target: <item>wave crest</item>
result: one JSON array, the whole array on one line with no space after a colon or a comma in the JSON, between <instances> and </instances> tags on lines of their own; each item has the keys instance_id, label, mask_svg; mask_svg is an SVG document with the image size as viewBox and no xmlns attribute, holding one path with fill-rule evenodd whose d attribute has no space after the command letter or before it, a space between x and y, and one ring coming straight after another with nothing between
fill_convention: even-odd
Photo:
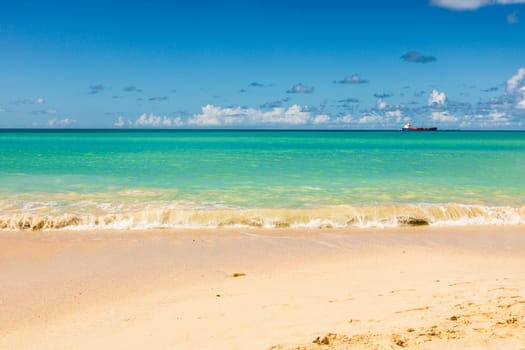
<instances>
[{"instance_id":1,"label":"wave crest","mask_svg":"<svg viewBox=\"0 0 525 350\"><path fill-rule=\"evenodd\" d=\"M39 214L23 214L17 213L0 216L0 230L45 230L68 229L73 230L96 229L134 229L157 228L208 228L231 227L282 228L334 228L357 227L384 227L430 225L513 225L525 223L525 208L479 206L455 204L437 205L431 204L409 205L347 206L334 206L311 209L194 209L171 208L160 205L154 206L149 204L140 209L113 211L102 214L72 214L68 213L43 215Z\"/></svg>"}]
</instances>

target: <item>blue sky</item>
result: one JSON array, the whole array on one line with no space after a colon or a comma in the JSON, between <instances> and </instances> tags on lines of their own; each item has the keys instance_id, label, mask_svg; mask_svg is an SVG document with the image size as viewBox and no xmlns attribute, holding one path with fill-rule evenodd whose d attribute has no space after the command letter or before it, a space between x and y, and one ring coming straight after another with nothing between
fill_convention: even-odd
<instances>
[{"instance_id":1,"label":"blue sky","mask_svg":"<svg viewBox=\"0 0 525 350\"><path fill-rule=\"evenodd\" d=\"M315 1L192 1L10 1L0 2L0 127L211 128L399 129L406 121L418 126L435 126L448 129L525 129L525 0Z\"/></svg>"}]
</instances>

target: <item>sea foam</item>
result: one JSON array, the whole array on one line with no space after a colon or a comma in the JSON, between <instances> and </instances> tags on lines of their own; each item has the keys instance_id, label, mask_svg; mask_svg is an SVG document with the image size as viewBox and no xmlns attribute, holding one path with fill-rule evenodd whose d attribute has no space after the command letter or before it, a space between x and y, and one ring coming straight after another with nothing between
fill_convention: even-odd
<instances>
[{"instance_id":1,"label":"sea foam","mask_svg":"<svg viewBox=\"0 0 525 350\"><path fill-rule=\"evenodd\" d=\"M251 209L233 208L215 208L205 207L193 208L172 206L156 203L150 203L130 208L123 206L109 205L103 213L99 207L96 213L78 209L74 212L58 212L43 214L41 209L38 213L18 213L14 212L0 216L0 230L54 230L123 229L176 228L266 228L270 229L289 228L336 228L359 227L387 227L433 225L437 226L468 225L518 225L525 224L525 207L495 207L476 205L450 204L416 204L361 206L342 205L303 209L255 208Z\"/></svg>"}]
</instances>

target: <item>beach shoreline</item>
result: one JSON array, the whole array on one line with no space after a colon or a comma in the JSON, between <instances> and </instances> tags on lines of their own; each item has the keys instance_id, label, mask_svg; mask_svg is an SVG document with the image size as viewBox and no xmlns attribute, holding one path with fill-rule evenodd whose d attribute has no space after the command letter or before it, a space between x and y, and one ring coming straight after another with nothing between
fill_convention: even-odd
<instances>
[{"instance_id":1,"label":"beach shoreline","mask_svg":"<svg viewBox=\"0 0 525 350\"><path fill-rule=\"evenodd\" d=\"M391 346L414 348L517 346L525 342L525 275L520 271L525 262L525 236L521 225L501 226L426 227L347 229L234 229L111 231L1 232L0 237L0 276L4 286L0 290L0 348L82 349L127 347L237 349L245 348L264 349L273 346L277 349L326 347L387 348Z\"/></svg>"}]
</instances>

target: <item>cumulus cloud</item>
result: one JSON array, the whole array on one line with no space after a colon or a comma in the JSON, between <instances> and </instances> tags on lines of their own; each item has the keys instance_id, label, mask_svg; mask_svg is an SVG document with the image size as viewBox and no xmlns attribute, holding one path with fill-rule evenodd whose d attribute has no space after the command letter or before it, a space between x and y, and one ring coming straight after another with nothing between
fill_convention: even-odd
<instances>
[{"instance_id":1,"label":"cumulus cloud","mask_svg":"<svg viewBox=\"0 0 525 350\"><path fill-rule=\"evenodd\" d=\"M312 93L314 90L314 88L309 86L304 85L301 83L297 83L299 84L296 84L291 88L286 91L286 93Z\"/></svg>"},{"instance_id":2,"label":"cumulus cloud","mask_svg":"<svg viewBox=\"0 0 525 350\"><path fill-rule=\"evenodd\" d=\"M352 76L348 76L341 80L337 81L336 82L336 83L343 84L361 84L368 83L368 80L363 79L357 74L353 74Z\"/></svg>"},{"instance_id":3,"label":"cumulus cloud","mask_svg":"<svg viewBox=\"0 0 525 350\"><path fill-rule=\"evenodd\" d=\"M323 110L323 114L332 116L327 125L331 127L341 127L351 125L356 128L387 128L392 129L396 128L402 123L410 121L417 125L424 125L430 122L453 127L479 129L485 128L496 129L523 128L525 124L525 66L513 72L514 76L507 80L507 88L499 88L495 86L484 91L491 92L486 99L475 102L470 102L450 100L446 92L436 89L416 93L422 99L418 103L409 101L403 104L396 105L386 104L386 99L381 98L374 101L374 105L364 109L354 105L346 104L354 101L342 99L328 107L336 110ZM350 111L354 118L346 125L338 118ZM378 92L376 97L381 96Z\"/></svg>"},{"instance_id":4,"label":"cumulus cloud","mask_svg":"<svg viewBox=\"0 0 525 350\"><path fill-rule=\"evenodd\" d=\"M430 3L432 5L458 11L467 10L476 10L482 7L492 5L501 5L514 4L525 3L525 0L431 0Z\"/></svg>"},{"instance_id":5,"label":"cumulus cloud","mask_svg":"<svg viewBox=\"0 0 525 350\"><path fill-rule=\"evenodd\" d=\"M486 114L473 114L465 115L463 119L460 124L460 127L464 128L473 127L479 127L483 128L488 127L492 128L497 127L507 126L511 125L511 121L506 113L494 111Z\"/></svg>"},{"instance_id":6,"label":"cumulus cloud","mask_svg":"<svg viewBox=\"0 0 525 350\"><path fill-rule=\"evenodd\" d=\"M207 105L202 108L202 113L193 116L188 119L188 124L191 125L207 127L208 126L220 126L238 124L256 125L259 124L277 124L300 125L306 124L312 120L312 116L310 112L302 110L304 109L297 105L293 105L288 108L277 107L269 111L262 111L254 108L232 107L224 108L212 105Z\"/></svg>"},{"instance_id":7,"label":"cumulus cloud","mask_svg":"<svg viewBox=\"0 0 525 350\"><path fill-rule=\"evenodd\" d=\"M284 124L299 125L303 125L309 122L311 118L311 113L303 110L299 105L292 105L286 109L284 108L276 108L268 113L256 113L254 120L256 123L271 124Z\"/></svg>"},{"instance_id":8,"label":"cumulus cloud","mask_svg":"<svg viewBox=\"0 0 525 350\"><path fill-rule=\"evenodd\" d=\"M329 122L331 118L330 117L330 116L326 114L322 114L314 117L313 122L315 124L321 124Z\"/></svg>"},{"instance_id":9,"label":"cumulus cloud","mask_svg":"<svg viewBox=\"0 0 525 350\"><path fill-rule=\"evenodd\" d=\"M504 120L506 121L507 119L507 117L506 113L500 112L492 112L488 114L487 117L493 121L499 121Z\"/></svg>"},{"instance_id":10,"label":"cumulus cloud","mask_svg":"<svg viewBox=\"0 0 525 350\"><path fill-rule=\"evenodd\" d=\"M159 116L152 113L148 114L144 113L135 120L134 125L140 127L173 127L182 126L183 122L180 117L176 117L172 118L165 116ZM123 118L121 119L117 119L117 123L123 122Z\"/></svg>"},{"instance_id":11,"label":"cumulus cloud","mask_svg":"<svg viewBox=\"0 0 525 350\"><path fill-rule=\"evenodd\" d=\"M159 101L163 101L168 100L168 97L166 96L156 96L148 98L148 101L154 101L158 102Z\"/></svg>"},{"instance_id":12,"label":"cumulus cloud","mask_svg":"<svg viewBox=\"0 0 525 350\"><path fill-rule=\"evenodd\" d=\"M403 113L401 110L398 109L393 111L388 111L384 114L388 117L393 117L398 118L402 117Z\"/></svg>"},{"instance_id":13,"label":"cumulus cloud","mask_svg":"<svg viewBox=\"0 0 525 350\"><path fill-rule=\"evenodd\" d=\"M507 80L506 84L507 88L507 92L510 93L514 90L515 90L517 86L521 83L525 76L525 68L523 67L522 67L518 69L517 73L508 80Z\"/></svg>"},{"instance_id":14,"label":"cumulus cloud","mask_svg":"<svg viewBox=\"0 0 525 350\"><path fill-rule=\"evenodd\" d=\"M389 111L388 110L385 114L386 117L391 118L397 123L400 123L404 121L408 121L410 118L406 117L403 116L403 111L402 111L398 109L397 110Z\"/></svg>"},{"instance_id":15,"label":"cumulus cloud","mask_svg":"<svg viewBox=\"0 0 525 350\"><path fill-rule=\"evenodd\" d=\"M202 113L197 115L192 116L188 121L188 124L192 125L203 126L219 126L225 124L232 124L239 121L243 119L245 112L245 110L240 107L234 108L223 108L214 106L209 104L202 108Z\"/></svg>"},{"instance_id":16,"label":"cumulus cloud","mask_svg":"<svg viewBox=\"0 0 525 350\"><path fill-rule=\"evenodd\" d=\"M457 122L458 118L455 116L451 115L446 111L433 111L432 114L431 119L436 122L445 122L443 123Z\"/></svg>"},{"instance_id":17,"label":"cumulus cloud","mask_svg":"<svg viewBox=\"0 0 525 350\"><path fill-rule=\"evenodd\" d=\"M525 126L525 68L520 68L507 82L508 90L492 88L485 90L491 92L485 101L469 102L450 100L446 93L437 89L417 92L419 103L390 104L386 101L389 92L375 92L374 104L359 109L358 100L350 97L312 106L302 106L295 104L291 106L282 99L267 102L257 107L243 106L222 106L211 104L202 107L202 111L192 114L177 113L178 119L151 114L144 114L135 120L120 118L114 120L114 127L168 127L172 126L208 128L239 127L283 127L306 128L360 128L397 129L408 121L421 126L433 123L451 128L470 128L474 129L485 128L495 129L504 128L517 128ZM122 114L116 113L115 117Z\"/></svg>"},{"instance_id":18,"label":"cumulus cloud","mask_svg":"<svg viewBox=\"0 0 525 350\"><path fill-rule=\"evenodd\" d=\"M115 121L113 125L116 127L123 127L126 123L123 116L119 116L116 121Z\"/></svg>"},{"instance_id":19,"label":"cumulus cloud","mask_svg":"<svg viewBox=\"0 0 525 350\"><path fill-rule=\"evenodd\" d=\"M48 126L53 127L67 127L72 125L76 123L76 120L70 118L58 119L55 118L53 119L48 120Z\"/></svg>"},{"instance_id":20,"label":"cumulus cloud","mask_svg":"<svg viewBox=\"0 0 525 350\"><path fill-rule=\"evenodd\" d=\"M348 115L344 115L335 119L335 123L344 124L352 123L354 120L355 119L351 116L353 115L346 114Z\"/></svg>"},{"instance_id":21,"label":"cumulus cloud","mask_svg":"<svg viewBox=\"0 0 525 350\"><path fill-rule=\"evenodd\" d=\"M358 121L359 124L375 124L382 123L384 120L382 116L375 114L366 114L362 116Z\"/></svg>"},{"instance_id":22,"label":"cumulus cloud","mask_svg":"<svg viewBox=\"0 0 525 350\"><path fill-rule=\"evenodd\" d=\"M379 99L378 101L377 99L377 109L381 110L385 109L388 105L383 99Z\"/></svg>"},{"instance_id":23,"label":"cumulus cloud","mask_svg":"<svg viewBox=\"0 0 525 350\"><path fill-rule=\"evenodd\" d=\"M525 109L525 86L523 87L521 87L519 91L521 94L521 95L518 99L516 106L516 108L521 109Z\"/></svg>"},{"instance_id":24,"label":"cumulus cloud","mask_svg":"<svg viewBox=\"0 0 525 350\"><path fill-rule=\"evenodd\" d=\"M443 92L439 92L435 89L433 89L429 96L428 100L428 104L429 106L434 105L444 105L446 100L446 94Z\"/></svg>"},{"instance_id":25,"label":"cumulus cloud","mask_svg":"<svg viewBox=\"0 0 525 350\"><path fill-rule=\"evenodd\" d=\"M105 86L101 84L95 84L97 85L93 85L89 86L89 89L88 94L96 94L100 93L105 90Z\"/></svg>"},{"instance_id":26,"label":"cumulus cloud","mask_svg":"<svg viewBox=\"0 0 525 350\"><path fill-rule=\"evenodd\" d=\"M433 62L434 62L438 59L436 57L428 55L424 55L420 53L415 51L410 51L412 52L408 52L401 56L401 59L407 62L416 63L421 63L425 64Z\"/></svg>"}]
</instances>

